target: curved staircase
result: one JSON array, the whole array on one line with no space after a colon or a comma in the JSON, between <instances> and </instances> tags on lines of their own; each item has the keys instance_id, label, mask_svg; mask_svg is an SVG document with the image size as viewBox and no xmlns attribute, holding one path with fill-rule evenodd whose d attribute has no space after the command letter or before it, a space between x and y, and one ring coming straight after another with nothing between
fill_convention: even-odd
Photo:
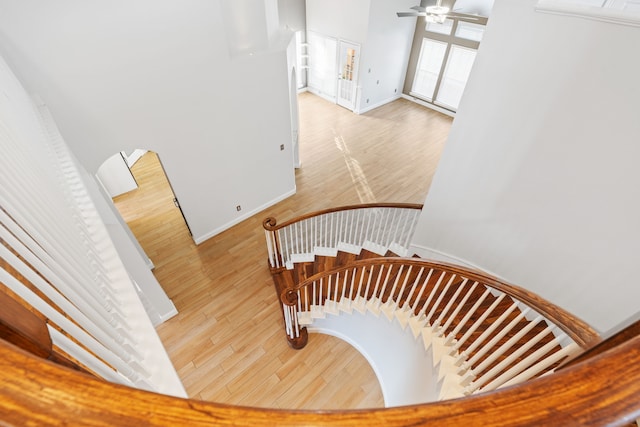
<instances>
[{"instance_id":1,"label":"curved staircase","mask_svg":"<svg viewBox=\"0 0 640 427\"><path fill-rule=\"evenodd\" d=\"M599 341L598 334L585 323L560 308L525 290L479 272L456 266L397 256L395 251L406 255L420 205L357 205L312 213L280 225L271 217L264 222L269 250L269 259L276 289L281 298L287 338L294 348L303 348L308 338L306 327L313 325L316 319L355 312L382 315L402 328L409 328L416 339L420 338L437 372L436 394L441 400L461 397L512 385L549 373Z\"/></svg>"}]
</instances>

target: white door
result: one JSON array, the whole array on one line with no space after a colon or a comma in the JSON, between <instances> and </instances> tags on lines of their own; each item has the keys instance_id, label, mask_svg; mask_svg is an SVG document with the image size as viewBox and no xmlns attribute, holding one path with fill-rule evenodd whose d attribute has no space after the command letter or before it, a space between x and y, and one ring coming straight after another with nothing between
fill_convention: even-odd
<instances>
[{"instance_id":1,"label":"white door","mask_svg":"<svg viewBox=\"0 0 640 427\"><path fill-rule=\"evenodd\" d=\"M357 84L358 68L360 49L359 45L340 40L339 45L339 66L337 104L353 111L355 109L356 101Z\"/></svg>"}]
</instances>

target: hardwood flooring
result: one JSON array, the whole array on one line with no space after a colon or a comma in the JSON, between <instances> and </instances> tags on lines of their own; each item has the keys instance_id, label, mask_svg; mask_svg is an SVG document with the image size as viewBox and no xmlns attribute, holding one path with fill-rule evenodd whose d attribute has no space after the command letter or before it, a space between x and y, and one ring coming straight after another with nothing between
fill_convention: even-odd
<instances>
[{"instance_id":1,"label":"hardwood flooring","mask_svg":"<svg viewBox=\"0 0 640 427\"><path fill-rule=\"evenodd\" d=\"M173 197L155 153L149 153L133 166L133 172L141 188L114 199L117 207L155 266L154 273L180 313L158 327L158 331L190 397L230 404L291 409L350 409L383 406L382 394L374 372L364 358L348 344L334 337L312 334L305 349L298 351L289 348L284 335L280 310L268 268L262 220L273 215L280 221L311 211L340 205L373 202L400 202L423 203L451 124L451 118L402 99L360 116L311 94L303 92L300 96L300 169L296 170L297 194L197 246L192 242L178 209L173 205Z\"/></svg>"}]
</instances>

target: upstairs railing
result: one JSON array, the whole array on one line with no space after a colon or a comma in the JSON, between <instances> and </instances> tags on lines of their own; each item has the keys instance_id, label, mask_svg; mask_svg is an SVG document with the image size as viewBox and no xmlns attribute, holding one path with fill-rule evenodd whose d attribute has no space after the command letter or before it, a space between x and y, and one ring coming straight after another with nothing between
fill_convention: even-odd
<instances>
[{"instance_id":1,"label":"upstairs railing","mask_svg":"<svg viewBox=\"0 0 640 427\"><path fill-rule=\"evenodd\" d=\"M487 427L518 426L617 426L628 425L640 416L640 336L636 336L610 350L554 374L535 379L519 385L464 398L428 404L354 411L300 411L243 407L173 397L144 391L99 380L59 366L24 352L0 340L0 425L15 427L27 425L50 426L68 425L115 426L169 426L173 425L198 426L230 425L243 426L374 426L446 426L471 425Z\"/></svg>"},{"instance_id":2,"label":"upstairs railing","mask_svg":"<svg viewBox=\"0 0 640 427\"><path fill-rule=\"evenodd\" d=\"M431 348L435 365L439 367L439 379L443 380L439 393L441 399L458 397L511 385L542 375L599 341L598 334L582 321L556 306L521 288L507 284L484 274L459 267L411 258L376 258L358 261L350 265L317 274L292 288L284 289L282 296L286 332L291 340L302 334L305 326L326 315L355 310L364 313L384 314L390 320L397 319L403 327L410 326L415 336L421 335L426 348Z\"/></svg>"},{"instance_id":3,"label":"upstairs railing","mask_svg":"<svg viewBox=\"0 0 640 427\"><path fill-rule=\"evenodd\" d=\"M338 250L357 253L363 248L383 256L389 250L400 256L406 255L422 206L418 204L401 204L385 203L347 206L310 213L279 225L274 217L269 217L263 221L268 251L270 266L275 269L285 267L291 269L295 262L313 261L315 255L335 256Z\"/></svg>"}]
</instances>

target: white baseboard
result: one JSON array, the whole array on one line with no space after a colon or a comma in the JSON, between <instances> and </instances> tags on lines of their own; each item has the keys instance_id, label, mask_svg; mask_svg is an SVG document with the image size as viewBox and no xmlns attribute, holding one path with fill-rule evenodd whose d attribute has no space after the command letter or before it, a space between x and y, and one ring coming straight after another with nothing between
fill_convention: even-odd
<instances>
[{"instance_id":1,"label":"white baseboard","mask_svg":"<svg viewBox=\"0 0 640 427\"><path fill-rule=\"evenodd\" d=\"M432 248L419 245L413 244L409 248L409 254L414 254L427 260L452 264L470 269L475 270L481 273L487 274L507 283L511 283L508 279L494 272L469 261Z\"/></svg>"},{"instance_id":2,"label":"white baseboard","mask_svg":"<svg viewBox=\"0 0 640 427\"><path fill-rule=\"evenodd\" d=\"M387 99L371 105L353 112L357 113L355 114L363 114L374 109L382 106L389 103L401 98L403 96L401 95L397 95Z\"/></svg>"},{"instance_id":3,"label":"white baseboard","mask_svg":"<svg viewBox=\"0 0 640 427\"><path fill-rule=\"evenodd\" d=\"M168 312L164 313L159 313L160 318L162 323L172 318L178 314L179 313L172 300L169 300L172 308Z\"/></svg>"},{"instance_id":4,"label":"white baseboard","mask_svg":"<svg viewBox=\"0 0 640 427\"><path fill-rule=\"evenodd\" d=\"M429 103L422 100L413 96L402 93L401 97L410 101L414 102L418 104L442 113L451 117L455 117L455 113L451 111L438 106L434 104Z\"/></svg>"},{"instance_id":5,"label":"white baseboard","mask_svg":"<svg viewBox=\"0 0 640 427\"><path fill-rule=\"evenodd\" d=\"M427 247L415 244L411 244L408 253L418 255L420 258L452 264L481 271L486 271L478 266L468 261L446 253Z\"/></svg>"},{"instance_id":6,"label":"white baseboard","mask_svg":"<svg viewBox=\"0 0 640 427\"><path fill-rule=\"evenodd\" d=\"M332 97L328 95L323 92L318 90L311 87L307 87L306 90L311 93L320 97L332 103L336 104L336 96Z\"/></svg>"},{"instance_id":7,"label":"white baseboard","mask_svg":"<svg viewBox=\"0 0 640 427\"><path fill-rule=\"evenodd\" d=\"M193 239L196 245L198 245L220 233L243 221L277 203L297 193L295 185L292 190L258 207L217 228L201 236L193 236Z\"/></svg>"}]
</instances>

